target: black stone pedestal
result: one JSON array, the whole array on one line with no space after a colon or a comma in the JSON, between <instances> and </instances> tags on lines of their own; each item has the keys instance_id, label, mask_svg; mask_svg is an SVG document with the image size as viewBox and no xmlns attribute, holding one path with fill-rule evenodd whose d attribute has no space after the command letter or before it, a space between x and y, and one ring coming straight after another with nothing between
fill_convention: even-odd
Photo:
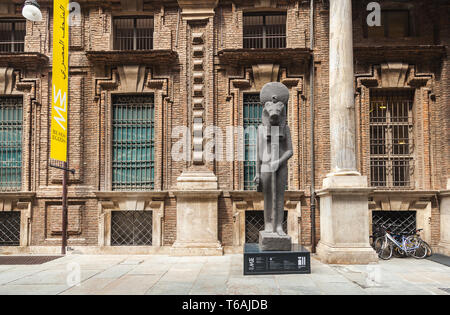
<instances>
[{"instance_id":1,"label":"black stone pedestal","mask_svg":"<svg viewBox=\"0 0 450 315\"><path fill-rule=\"evenodd\" d=\"M311 274L310 256L310 252L306 250L303 246L295 244L291 246L291 251L261 251L259 245L260 244L245 244L244 249L244 275L258 275L293 274Z\"/></svg>"}]
</instances>

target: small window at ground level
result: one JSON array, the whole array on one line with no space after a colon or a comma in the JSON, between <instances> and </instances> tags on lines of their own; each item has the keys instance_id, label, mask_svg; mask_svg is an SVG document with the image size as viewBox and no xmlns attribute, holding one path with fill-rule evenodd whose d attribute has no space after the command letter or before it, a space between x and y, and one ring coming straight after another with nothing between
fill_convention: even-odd
<instances>
[{"instance_id":1,"label":"small window at ground level","mask_svg":"<svg viewBox=\"0 0 450 315\"><path fill-rule=\"evenodd\" d=\"M4 212L0 212L0 246L20 246L20 211L6 211Z\"/></svg>"},{"instance_id":2,"label":"small window at ground level","mask_svg":"<svg viewBox=\"0 0 450 315\"><path fill-rule=\"evenodd\" d=\"M152 246L152 211L113 211L111 214L111 246Z\"/></svg>"},{"instance_id":3,"label":"small window at ground level","mask_svg":"<svg viewBox=\"0 0 450 315\"><path fill-rule=\"evenodd\" d=\"M260 210L261 211L245 211L245 243L259 243L259 232L264 230L264 211ZM286 234L287 232L287 225L288 211L284 211L283 229Z\"/></svg>"}]
</instances>

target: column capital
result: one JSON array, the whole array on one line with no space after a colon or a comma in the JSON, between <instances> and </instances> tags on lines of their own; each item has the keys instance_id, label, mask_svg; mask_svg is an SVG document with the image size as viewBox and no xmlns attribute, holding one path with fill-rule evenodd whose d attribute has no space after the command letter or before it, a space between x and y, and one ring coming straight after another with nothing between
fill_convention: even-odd
<instances>
[{"instance_id":1,"label":"column capital","mask_svg":"<svg viewBox=\"0 0 450 315\"><path fill-rule=\"evenodd\" d=\"M207 19L216 15L214 10L218 4L218 0L178 0L179 5L182 10L182 18L185 20L202 20Z\"/></svg>"}]
</instances>

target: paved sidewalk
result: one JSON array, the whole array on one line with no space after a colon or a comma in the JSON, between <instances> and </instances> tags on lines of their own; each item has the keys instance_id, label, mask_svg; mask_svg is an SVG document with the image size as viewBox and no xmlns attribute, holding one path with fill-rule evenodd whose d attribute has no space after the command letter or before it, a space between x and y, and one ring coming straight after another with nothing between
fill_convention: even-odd
<instances>
[{"instance_id":1,"label":"paved sidewalk","mask_svg":"<svg viewBox=\"0 0 450 315\"><path fill-rule=\"evenodd\" d=\"M182 257L156 256L108 256L70 255L41 265L27 266L0 266L0 294L175 294L250 294L254 295L277 294L420 294L436 294L445 295L450 294L450 268L428 260L398 259L383 261L376 265L356 266L325 265L313 258L311 275L243 276L243 255L228 255L220 257ZM81 282L80 286L72 286L79 273Z\"/></svg>"}]
</instances>

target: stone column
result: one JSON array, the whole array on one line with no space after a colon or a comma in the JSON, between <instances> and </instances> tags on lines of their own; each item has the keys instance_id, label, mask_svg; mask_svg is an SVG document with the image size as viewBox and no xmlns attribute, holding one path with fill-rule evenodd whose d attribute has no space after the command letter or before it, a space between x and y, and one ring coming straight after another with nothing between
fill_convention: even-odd
<instances>
[{"instance_id":1,"label":"stone column","mask_svg":"<svg viewBox=\"0 0 450 315\"><path fill-rule=\"evenodd\" d=\"M440 221L440 241L438 249L440 253L445 255L450 256L450 177L447 182L447 190L441 191L440 194L441 199L440 206L440 214L441 212Z\"/></svg>"},{"instance_id":2,"label":"stone column","mask_svg":"<svg viewBox=\"0 0 450 315\"><path fill-rule=\"evenodd\" d=\"M323 189L316 194L320 197L320 230L321 236L317 251L319 257L324 263L339 264L367 264L378 260L376 254L369 244L369 221L368 196L371 191L367 186L367 177L363 176L357 171L356 162L356 129L354 95L353 39L352 18L352 5L351 0L330 0L330 67L329 76L331 156L331 172L323 182Z\"/></svg>"},{"instance_id":3,"label":"stone column","mask_svg":"<svg viewBox=\"0 0 450 315\"><path fill-rule=\"evenodd\" d=\"M218 198L221 193L218 189L217 178L209 168L204 158L204 145L203 132L208 119L211 125L211 109L214 103L213 90L213 70L211 66L213 62L213 42L214 34L213 25L215 10L219 0L178 0L183 21L181 36L185 35L188 40L182 42L186 47L180 47L180 51L187 52L186 61L188 66L182 76L182 83L188 88L185 101L189 111L191 131L193 137L193 141L191 165L184 171L178 179L178 191L174 192L177 199L177 238L171 249L171 255L223 255L223 249L218 239Z\"/></svg>"}]
</instances>

